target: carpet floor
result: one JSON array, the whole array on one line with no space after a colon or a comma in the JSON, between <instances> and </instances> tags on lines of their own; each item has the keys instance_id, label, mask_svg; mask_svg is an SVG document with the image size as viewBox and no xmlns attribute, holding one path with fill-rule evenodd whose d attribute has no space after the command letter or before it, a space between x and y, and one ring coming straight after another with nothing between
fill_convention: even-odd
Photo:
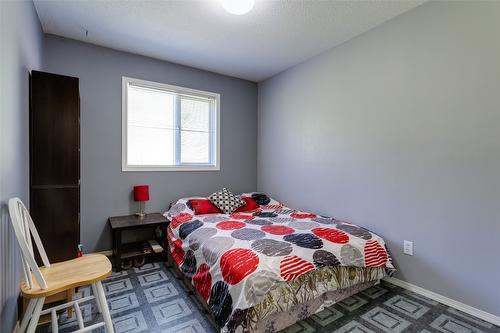
<instances>
[{"instance_id":1,"label":"carpet floor","mask_svg":"<svg viewBox=\"0 0 500 333\"><path fill-rule=\"evenodd\" d=\"M448 333L500 333L500 328L489 323L429 299L405 290L383 281L381 284L368 289L341 302L325 309L311 317L301 321L282 332L286 333L335 332L343 333L400 332L410 332L427 333L433 332ZM163 263L149 263L141 267L115 273L103 282L116 333L133 333L146 332L169 333L177 332L186 333L213 333L218 332L211 324L195 299L186 292L182 284ZM84 321L86 326L101 320L97 311L95 302L91 300L81 306ZM70 332L78 328L75 316L68 319L65 312L59 316L59 333ZM91 287L82 287L75 297L85 297L91 294ZM38 333L51 332L50 324L37 328ZM102 328L94 332L104 332Z\"/></svg>"}]
</instances>

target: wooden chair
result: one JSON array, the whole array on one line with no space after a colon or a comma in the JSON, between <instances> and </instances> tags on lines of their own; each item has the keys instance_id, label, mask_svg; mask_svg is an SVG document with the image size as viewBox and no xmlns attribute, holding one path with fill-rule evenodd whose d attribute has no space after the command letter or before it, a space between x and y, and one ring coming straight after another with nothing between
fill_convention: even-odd
<instances>
[{"instance_id":1,"label":"wooden chair","mask_svg":"<svg viewBox=\"0 0 500 333\"><path fill-rule=\"evenodd\" d=\"M74 308L79 328L76 332L86 332L105 325L107 333L114 333L112 322L101 281L111 274L112 266L106 256L98 254L87 255L72 260L51 264L48 259L42 243L29 212L19 198L11 198L9 202L9 211L15 234L21 250L24 281L20 284L23 297L30 299L26 312L21 322L19 332L34 333L40 316L51 313L52 332L58 333L57 315L56 311L72 307ZM93 296L86 297L46 309L42 310L46 296L47 297L66 290L85 285L92 285ZM95 298L99 312L103 314L103 322L97 323L87 327L84 326L82 313L79 304ZM43 262L44 267L38 267L34 257L32 237Z\"/></svg>"}]
</instances>

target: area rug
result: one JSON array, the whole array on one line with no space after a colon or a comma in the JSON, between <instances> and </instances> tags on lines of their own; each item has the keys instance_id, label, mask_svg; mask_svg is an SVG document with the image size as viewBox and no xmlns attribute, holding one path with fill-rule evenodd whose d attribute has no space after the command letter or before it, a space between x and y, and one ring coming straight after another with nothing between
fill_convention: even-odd
<instances>
[{"instance_id":1,"label":"area rug","mask_svg":"<svg viewBox=\"0 0 500 333\"><path fill-rule=\"evenodd\" d=\"M489 323L424 297L382 281L381 284L368 289L295 324L281 333L337 332L341 333L404 332L428 333L433 332L450 333L500 333L500 328ZM217 333L216 329L210 322L193 296L188 294L181 283L163 263L149 263L141 267L115 273L103 282L116 333L133 333L146 332L169 333ZM89 301L81 306L84 322L86 326L101 320L94 301ZM65 311L59 318L59 332L64 333L79 329L75 317L68 318ZM84 287L79 289L76 297L85 297L91 294L91 287ZM37 332L43 333L51 331L50 324L38 327ZM93 332L105 332L103 328Z\"/></svg>"}]
</instances>

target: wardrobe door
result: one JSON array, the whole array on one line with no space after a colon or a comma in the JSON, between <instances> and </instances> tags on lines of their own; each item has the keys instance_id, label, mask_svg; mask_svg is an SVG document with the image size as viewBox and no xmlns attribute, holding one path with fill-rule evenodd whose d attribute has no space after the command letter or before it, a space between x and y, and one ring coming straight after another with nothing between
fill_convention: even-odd
<instances>
[{"instance_id":1,"label":"wardrobe door","mask_svg":"<svg viewBox=\"0 0 500 333\"><path fill-rule=\"evenodd\" d=\"M78 225L79 211L79 188L62 188L32 189L30 211L45 248L49 261L54 263L75 258L77 247L79 243L79 229ZM37 256L37 260L41 259Z\"/></svg>"},{"instance_id":2,"label":"wardrobe door","mask_svg":"<svg viewBox=\"0 0 500 333\"><path fill-rule=\"evenodd\" d=\"M30 107L30 212L45 248L50 261L56 262L75 258L80 236L79 224L80 208L80 168L79 83L77 78L41 72L33 71L31 76Z\"/></svg>"},{"instance_id":3,"label":"wardrobe door","mask_svg":"<svg viewBox=\"0 0 500 333\"><path fill-rule=\"evenodd\" d=\"M78 185L80 177L79 106L79 87L78 78L33 71L32 75L31 108L31 161L32 165L31 174L31 186L56 185Z\"/></svg>"}]
</instances>

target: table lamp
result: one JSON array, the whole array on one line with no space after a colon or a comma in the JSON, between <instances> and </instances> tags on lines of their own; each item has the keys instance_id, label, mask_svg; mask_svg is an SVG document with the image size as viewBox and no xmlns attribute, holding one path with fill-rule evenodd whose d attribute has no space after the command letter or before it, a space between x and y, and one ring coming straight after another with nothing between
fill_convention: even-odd
<instances>
[{"instance_id":1,"label":"table lamp","mask_svg":"<svg viewBox=\"0 0 500 333\"><path fill-rule=\"evenodd\" d=\"M140 211L135 214L142 218L146 215L145 212L145 201L149 201L149 186L147 185L136 185L138 186L134 186L134 201L139 202L140 202Z\"/></svg>"}]
</instances>

